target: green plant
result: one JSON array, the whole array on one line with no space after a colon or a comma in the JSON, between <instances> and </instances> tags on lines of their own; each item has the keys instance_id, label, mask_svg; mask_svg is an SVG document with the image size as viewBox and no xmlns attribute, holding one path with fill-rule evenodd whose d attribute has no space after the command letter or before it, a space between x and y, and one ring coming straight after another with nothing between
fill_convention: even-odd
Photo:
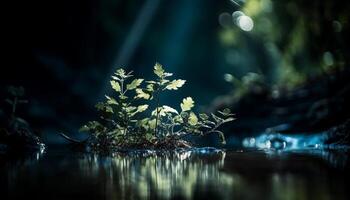
<instances>
[{"instance_id":1,"label":"green plant","mask_svg":"<svg viewBox=\"0 0 350 200\"><path fill-rule=\"evenodd\" d=\"M4 111L3 115L3 119L0 124L0 144L5 144L9 148L21 149L44 150L45 146L37 135L38 132L32 129L29 123L24 119L18 116L17 112L19 104L25 104L29 102L24 99L25 92L23 87L19 87L9 86L7 89L9 96L5 101L11 106L7 115Z\"/></svg>"},{"instance_id":2,"label":"green plant","mask_svg":"<svg viewBox=\"0 0 350 200\"><path fill-rule=\"evenodd\" d=\"M24 95L24 89L25 88L21 87L10 86L7 88L8 92L11 96L10 98L5 99L6 102L11 105L11 117L14 118L15 118L16 114L16 110L19 104L24 104L29 102L26 100L22 99Z\"/></svg>"},{"instance_id":3,"label":"green plant","mask_svg":"<svg viewBox=\"0 0 350 200\"><path fill-rule=\"evenodd\" d=\"M91 132L90 144L94 147L98 148L125 147L171 147L188 146L187 142L181 139L185 135L197 135L202 136L210 133L214 133L218 134L222 142L225 143L224 133L217 129L223 124L235 120L229 109L225 109L217 114L212 113L208 115L204 113L196 114L192 111L195 103L191 97L184 98L179 106L181 110L177 110L167 105L161 105L160 101L160 97L165 91L172 90L177 90L183 86L186 81L181 79L169 79L174 74L166 72L160 64L156 63L153 71L156 77L155 80L146 81L138 78L132 79L132 72L127 72L122 69L118 69L110 82L112 87L116 94L112 96L106 96L106 101L97 103L96 107L100 114L100 121L90 121L79 130ZM150 110L151 104L155 107Z\"/></svg>"},{"instance_id":4,"label":"green plant","mask_svg":"<svg viewBox=\"0 0 350 200\"><path fill-rule=\"evenodd\" d=\"M238 99L249 94L253 93L255 94L262 93L270 89L267 84L264 76L261 74L250 72L249 72L240 79L231 74L225 74L224 77L225 81L226 81L232 84L234 93L233 94L233 98Z\"/></svg>"},{"instance_id":5,"label":"green plant","mask_svg":"<svg viewBox=\"0 0 350 200\"><path fill-rule=\"evenodd\" d=\"M27 128L29 125L27 121L17 115L17 110L19 105L22 104L27 104L28 102L28 100L24 99L25 91L23 87L22 86L18 87L13 86L9 86L7 89L8 93L9 93L9 97L5 99L5 103L6 101L11 107L10 115L9 115L8 119L8 124L15 132L19 129Z\"/></svg>"}]
</instances>

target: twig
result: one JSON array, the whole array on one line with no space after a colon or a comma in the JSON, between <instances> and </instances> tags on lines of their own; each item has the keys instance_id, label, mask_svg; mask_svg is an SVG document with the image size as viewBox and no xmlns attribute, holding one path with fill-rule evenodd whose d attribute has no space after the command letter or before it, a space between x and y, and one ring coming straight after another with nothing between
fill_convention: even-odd
<instances>
[{"instance_id":1,"label":"twig","mask_svg":"<svg viewBox=\"0 0 350 200\"><path fill-rule=\"evenodd\" d=\"M62 136L62 137L70 142L74 143L79 144L85 143L87 140L88 139L81 141L77 140L72 138L61 132L60 131L59 135Z\"/></svg>"}]
</instances>

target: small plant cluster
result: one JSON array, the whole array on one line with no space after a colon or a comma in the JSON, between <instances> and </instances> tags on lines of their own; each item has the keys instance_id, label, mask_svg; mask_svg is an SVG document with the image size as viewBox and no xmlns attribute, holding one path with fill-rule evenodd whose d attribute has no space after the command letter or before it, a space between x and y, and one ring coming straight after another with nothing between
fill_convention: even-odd
<instances>
[{"instance_id":1,"label":"small plant cluster","mask_svg":"<svg viewBox=\"0 0 350 200\"><path fill-rule=\"evenodd\" d=\"M10 95L10 97L4 100L11 106L11 118L16 118L16 111L19 104L25 104L29 102L23 98L25 93L24 88L20 86L21 87L9 86L8 88L8 92Z\"/></svg>"},{"instance_id":2,"label":"small plant cluster","mask_svg":"<svg viewBox=\"0 0 350 200\"><path fill-rule=\"evenodd\" d=\"M9 105L10 105L10 109L9 114L2 116L0 131L0 144L4 144L11 148L17 149L43 149L44 145L39 137L34 132L30 125L27 121L22 118L18 116L18 106L22 104L27 104L28 102L25 98L24 100L25 91L23 87L9 86L7 90L10 96L4 101Z\"/></svg>"},{"instance_id":3,"label":"small plant cluster","mask_svg":"<svg viewBox=\"0 0 350 200\"><path fill-rule=\"evenodd\" d=\"M24 96L25 92L23 87L8 86L7 90L8 94L8 98L5 99L5 101L10 107L9 111L3 123L6 121L5 125L9 131L10 132L18 132L18 130L23 129L23 128L28 126L28 124L24 119L17 116L17 110L19 106L19 105L28 103L28 101L24 99Z\"/></svg>"},{"instance_id":4,"label":"small plant cluster","mask_svg":"<svg viewBox=\"0 0 350 200\"><path fill-rule=\"evenodd\" d=\"M144 81L144 79L134 78L132 72L127 72L123 69L118 69L112 77L110 83L115 93L113 96L105 96L107 101L96 103L96 107L100 114L100 121L91 121L81 127L80 131L86 131L92 134L89 140L90 146L98 150L116 148L167 148L190 147L190 144L181 138L188 135L202 136L212 133L218 134L222 142L225 143L224 133L217 129L223 124L234 120L233 115L228 108L215 114L212 113L208 115L204 113L197 114L192 110L195 104L194 100L190 97L184 98L180 104L178 110L166 105L161 105L160 100L160 96L166 91L177 90L183 86L186 81L181 79L175 79L171 80L172 73L165 72L161 64L156 63L154 67L155 80ZM150 108L153 104L153 109Z\"/></svg>"}]
</instances>

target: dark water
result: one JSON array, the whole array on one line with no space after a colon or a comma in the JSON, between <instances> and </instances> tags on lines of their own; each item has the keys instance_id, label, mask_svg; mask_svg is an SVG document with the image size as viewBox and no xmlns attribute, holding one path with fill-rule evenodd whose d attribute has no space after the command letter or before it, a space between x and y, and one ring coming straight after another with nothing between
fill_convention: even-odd
<instances>
[{"instance_id":1,"label":"dark water","mask_svg":"<svg viewBox=\"0 0 350 200\"><path fill-rule=\"evenodd\" d=\"M47 153L30 155L19 158L0 156L1 194L1 199L120 199L299 199L349 199L350 195L348 187L349 181L345 175L349 168L347 158L341 153L327 152L323 150L286 152L282 151L242 150L233 150L219 151L211 149L198 149L190 151L183 151L163 153L141 152L127 155L123 154L117 154L109 156L100 156L92 154L64 152L48 148Z\"/></svg>"}]
</instances>

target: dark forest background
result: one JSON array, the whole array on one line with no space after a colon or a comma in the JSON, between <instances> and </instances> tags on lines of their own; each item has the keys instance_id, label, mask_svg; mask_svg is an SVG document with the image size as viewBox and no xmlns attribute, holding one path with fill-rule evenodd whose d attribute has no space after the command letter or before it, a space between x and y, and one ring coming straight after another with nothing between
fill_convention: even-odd
<instances>
[{"instance_id":1,"label":"dark forest background","mask_svg":"<svg viewBox=\"0 0 350 200\"><path fill-rule=\"evenodd\" d=\"M125 1L119 0L52 0L50 1L13 1L4 3L2 7L5 11L2 20L2 53L0 79L1 100L6 98L6 87L12 85L25 87L28 104L19 108L23 116L46 135L60 131L75 133L81 124L96 117L94 104L110 92L109 85L109 78L117 68L122 67L134 71L137 76L151 77L154 63L159 62L177 77L188 81L181 91L162 97L161 101L175 107L183 97L192 96L201 109L210 106L218 96L229 95L238 91L237 86L232 84L232 79L241 79L251 72L263 77L264 83L273 91L292 90L312 80L325 80L319 77L332 77L335 72L343 75L348 73L349 56L349 27L350 3L346 1L320 0L311 1L293 0L289 1L263 0L230 1L226 0L166 0ZM251 31L244 31L231 16L236 11L240 11L253 20L254 26ZM0 102L2 112L6 112L6 103ZM249 112L253 116L255 109L249 109L237 114ZM343 86L349 83L343 80L339 84ZM341 117L347 117L347 112Z\"/></svg>"}]
</instances>

